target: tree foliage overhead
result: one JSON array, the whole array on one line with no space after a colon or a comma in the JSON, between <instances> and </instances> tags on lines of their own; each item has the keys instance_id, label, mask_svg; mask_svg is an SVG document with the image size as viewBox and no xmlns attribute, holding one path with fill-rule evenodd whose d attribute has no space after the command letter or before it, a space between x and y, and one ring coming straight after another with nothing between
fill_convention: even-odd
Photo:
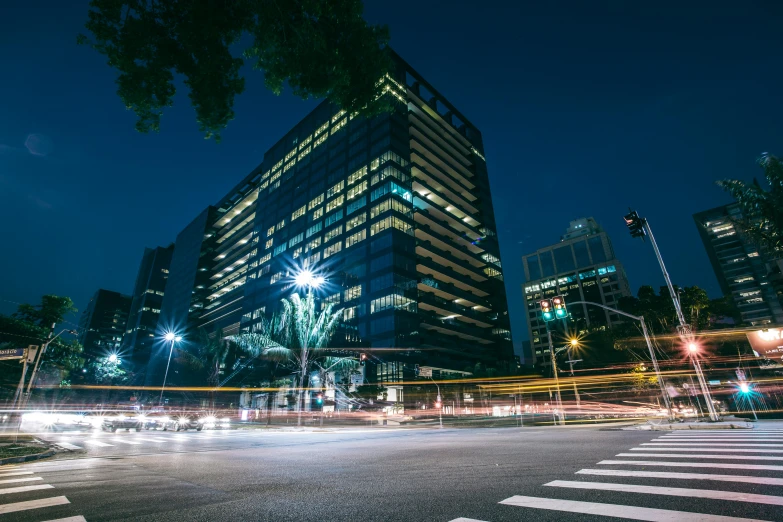
<instances>
[{"instance_id":1,"label":"tree foliage overhead","mask_svg":"<svg viewBox=\"0 0 783 522\"><path fill-rule=\"evenodd\" d=\"M751 185L739 180L721 180L716 183L734 197L742 209L742 218L735 221L739 228L760 245L772 251L783 251L783 162L772 154L765 153L759 158L758 162L770 187L769 191L765 190L755 178Z\"/></svg>"},{"instance_id":2,"label":"tree foliage overhead","mask_svg":"<svg viewBox=\"0 0 783 522\"><path fill-rule=\"evenodd\" d=\"M108 59L108 64L118 72L118 94L127 107L139 117L136 127L139 132L158 131L162 112L172 105L176 90L175 75L183 75L200 129L208 137L217 137L234 116L234 98L245 90L245 80L241 72L245 59L252 61L253 67L264 72L266 87L280 95L286 82L298 97L327 98L349 112L362 110L371 114L385 109L377 82L390 68L390 60L384 50L389 38L387 27L367 24L362 17L362 0L91 0L86 27L94 39L79 35L78 42L89 44ZM247 44L244 52L237 56L237 47Z\"/></svg>"}]
</instances>

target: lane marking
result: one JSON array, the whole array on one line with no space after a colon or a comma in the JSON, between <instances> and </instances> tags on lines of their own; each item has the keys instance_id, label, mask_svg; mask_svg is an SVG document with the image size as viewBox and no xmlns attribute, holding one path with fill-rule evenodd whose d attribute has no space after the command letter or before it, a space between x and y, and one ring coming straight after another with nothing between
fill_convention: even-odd
<instances>
[{"instance_id":1,"label":"lane marking","mask_svg":"<svg viewBox=\"0 0 783 522\"><path fill-rule=\"evenodd\" d=\"M777 448L783 447L783 444L764 444L742 443L731 443L733 442L726 443L722 442L706 444L707 445L696 442L650 442L648 443L642 443L641 446L678 446L683 447L706 446L710 447L715 446L746 447Z\"/></svg>"},{"instance_id":2,"label":"lane marking","mask_svg":"<svg viewBox=\"0 0 783 522\"><path fill-rule=\"evenodd\" d=\"M480 520L475 519L460 517L461 518L454 519L448 522L485 522Z\"/></svg>"},{"instance_id":3,"label":"lane marking","mask_svg":"<svg viewBox=\"0 0 783 522\"><path fill-rule=\"evenodd\" d=\"M113 444L109 444L101 441L89 439L83 441L84 443L100 447L111 447L115 446Z\"/></svg>"},{"instance_id":4,"label":"lane marking","mask_svg":"<svg viewBox=\"0 0 783 522\"><path fill-rule=\"evenodd\" d=\"M543 485L547 486L578 489L597 490L672 496L695 498L701 498L772 505L783 505L783 497L748 493L740 493L731 491L649 486L613 483L589 482L555 480Z\"/></svg>"},{"instance_id":5,"label":"lane marking","mask_svg":"<svg viewBox=\"0 0 783 522\"><path fill-rule=\"evenodd\" d=\"M72 517L71 517L56 519L45 521L42 522L86 522L86 519L82 516L74 516Z\"/></svg>"},{"instance_id":6,"label":"lane marking","mask_svg":"<svg viewBox=\"0 0 783 522\"><path fill-rule=\"evenodd\" d=\"M706 438L663 438L655 439L655 441L692 442L720 442L724 441L733 442L779 442L783 441L783 438Z\"/></svg>"},{"instance_id":7,"label":"lane marking","mask_svg":"<svg viewBox=\"0 0 783 522\"><path fill-rule=\"evenodd\" d=\"M734 464L730 463L711 463L689 462L674 462L656 461L634 460L606 460L598 462L598 465L640 465L651 466L674 467L697 467L727 469L758 470L783 471L783 466L775 465Z\"/></svg>"},{"instance_id":8,"label":"lane marking","mask_svg":"<svg viewBox=\"0 0 783 522\"><path fill-rule=\"evenodd\" d=\"M40 490L47 489L54 489L54 486L47 484L42 485L38 485L26 486L7 488L0 489L0 495L9 494L20 493L28 491Z\"/></svg>"},{"instance_id":9,"label":"lane marking","mask_svg":"<svg viewBox=\"0 0 783 522\"><path fill-rule=\"evenodd\" d=\"M116 438L113 439L113 441L126 444L133 445L141 445L142 443L140 442L130 441L122 439Z\"/></svg>"},{"instance_id":10,"label":"lane marking","mask_svg":"<svg viewBox=\"0 0 783 522\"><path fill-rule=\"evenodd\" d=\"M159 438L147 437L141 438L143 437L138 437L137 440L148 441L161 443L159 442L169 442L168 439Z\"/></svg>"},{"instance_id":11,"label":"lane marking","mask_svg":"<svg viewBox=\"0 0 783 522\"><path fill-rule=\"evenodd\" d=\"M64 496L60 496L56 497L52 497L43 499L28 501L5 504L0 504L0 514L4 514L40 508L68 504L71 502Z\"/></svg>"},{"instance_id":12,"label":"lane marking","mask_svg":"<svg viewBox=\"0 0 783 522\"><path fill-rule=\"evenodd\" d=\"M591 469L582 469L575 474L607 476L630 477L661 478L666 479L707 480L727 482L737 482L780 486L783 485L783 479L775 478L734 475L691 473L667 472L641 471L627 470Z\"/></svg>"},{"instance_id":13,"label":"lane marking","mask_svg":"<svg viewBox=\"0 0 783 522\"><path fill-rule=\"evenodd\" d=\"M40 477L26 477L28 478L24 478L10 479L0 480L0 484L6 484L24 482L28 482L42 480L44 479Z\"/></svg>"},{"instance_id":14,"label":"lane marking","mask_svg":"<svg viewBox=\"0 0 783 522\"><path fill-rule=\"evenodd\" d=\"M55 444L66 449L73 450L82 449L81 447L67 442L56 442Z\"/></svg>"},{"instance_id":15,"label":"lane marking","mask_svg":"<svg viewBox=\"0 0 783 522\"><path fill-rule=\"evenodd\" d=\"M615 455L619 457L638 457L642 456L646 457L669 458L705 459L747 460L766 460L783 461L783 457L771 456L719 455L688 455L660 453L647 453L643 454L637 453L622 453ZM646 448L651 450L653 448Z\"/></svg>"},{"instance_id":16,"label":"lane marking","mask_svg":"<svg viewBox=\"0 0 783 522\"><path fill-rule=\"evenodd\" d=\"M630 506L567 500L521 496L514 496L499 502L501 504L538 509L614 517L621 519L639 520L651 522L765 522L761 520L715 515Z\"/></svg>"},{"instance_id":17,"label":"lane marking","mask_svg":"<svg viewBox=\"0 0 783 522\"><path fill-rule=\"evenodd\" d=\"M10 472L0 473L0 477L14 476L23 475L32 475L34 471L13 471L15 472Z\"/></svg>"},{"instance_id":18,"label":"lane marking","mask_svg":"<svg viewBox=\"0 0 783 522\"><path fill-rule=\"evenodd\" d=\"M710 451L714 452L719 451L728 451L744 453L783 453L783 449L779 450L758 449L738 448L704 448L700 446L692 446L688 448L663 448L659 447L655 448L631 448L631 451Z\"/></svg>"}]
</instances>

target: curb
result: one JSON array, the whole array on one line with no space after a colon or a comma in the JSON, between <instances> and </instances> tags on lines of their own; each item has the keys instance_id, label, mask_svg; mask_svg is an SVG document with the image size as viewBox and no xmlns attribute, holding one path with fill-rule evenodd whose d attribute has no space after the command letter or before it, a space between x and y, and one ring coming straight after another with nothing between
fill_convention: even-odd
<instances>
[{"instance_id":1,"label":"curb","mask_svg":"<svg viewBox=\"0 0 783 522\"><path fill-rule=\"evenodd\" d=\"M53 456L57 453L54 449L50 449L41 453L23 456L15 457L9 457L0 459L0 466L2 465L14 463L20 463L39 460Z\"/></svg>"}]
</instances>

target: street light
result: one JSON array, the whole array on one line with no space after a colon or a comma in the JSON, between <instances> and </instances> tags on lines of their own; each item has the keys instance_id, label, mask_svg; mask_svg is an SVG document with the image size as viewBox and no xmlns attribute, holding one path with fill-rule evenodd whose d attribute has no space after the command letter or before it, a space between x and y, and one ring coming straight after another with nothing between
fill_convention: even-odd
<instances>
[{"instance_id":1,"label":"street light","mask_svg":"<svg viewBox=\"0 0 783 522\"><path fill-rule=\"evenodd\" d=\"M182 341L182 336L178 335L173 332L168 332L164 335L164 339L170 343L170 349L166 369L159 399L159 405L163 405L162 400L165 387L170 364L174 346L174 344Z\"/></svg>"},{"instance_id":2,"label":"street light","mask_svg":"<svg viewBox=\"0 0 783 522\"><path fill-rule=\"evenodd\" d=\"M710 416L710 420L715 421L719 420L713 404L712 400L701 366L698 356L700 349L699 345L693 341L688 341L687 348L691 362L695 370L706 406Z\"/></svg>"},{"instance_id":3,"label":"street light","mask_svg":"<svg viewBox=\"0 0 783 522\"><path fill-rule=\"evenodd\" d=\"M294 280L297 287L307 287L309 293L313 289L317 289L325 283L325 278L321 276L316 275L312 272L308 270L303 270L295 275Z\"/></svg>"},{"instance_id":4,"label":"street light","mask_svg":"<svg viewBox=\"0 0 783 522\"><path fill-rule=\"evenodd\" d=\"M109 355L107 359L109 363L115 363L117 362L119 358L118 358L117 354L113 353L110 355Z\"/></svg>"},{"instance_id":5,"label":"street light","mask_svg":"<svg viewBox=\"0 0 783 522\"><path fill-rule=\"evenodd\" d=\"M740 381L738 384L741 392L748 401L752 412L756 421L758 421L758 418L755 409L753 405L752 396L752 392L750 387L746 381Z\"/></svg>"}]
</instances>

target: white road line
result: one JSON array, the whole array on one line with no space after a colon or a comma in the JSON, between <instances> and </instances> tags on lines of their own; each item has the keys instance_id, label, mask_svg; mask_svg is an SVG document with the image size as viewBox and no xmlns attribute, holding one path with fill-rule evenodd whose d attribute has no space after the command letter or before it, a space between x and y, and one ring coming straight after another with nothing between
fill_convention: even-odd
<instances>
[{"instance_id":1,"label":"white road line","mask_svg":"<svg viewBox=\"0 0 783 522\"><path fill-rule=\"evenodd\" d=\"M679 438L663 437L658 439L654 439L654 441L665 442L742 442L783 442L783 438L724 438Z\"/></svg>"},{"instance_id":2,"label":"white road line","mask_svg":"<svg viewBox=\"0 0 783 522\"><path fill-rule=\"evenodd\" d=\"M92 445L99 447L111 447L115 445L111 444L110 444L96 440L90 439L88 439L83 441L84 443Z\"/></svg>"},{"instance_id":3,"label":"white road line","mask_svg":"<svg viewBox=\"0 0 783 522\"><path fill-rule=\"evenodd\" d=\"M628 477L636 477L691 480L706 480L726 482L736 482L779 486L783 485L783 479L775 478L734 475L691 473L621 470L598 469L582 469L575 474L590 475Z\"/></svg>"},{"instance_id":4,"label":"white road line","mask_svg":"<svg viewBox=\"0 0 783 522\"><path fill-rule=\"evenodd\" d=\"M56 442L55 444L62 447L66 449L73 450L82 449L81 447L67 442Z\"/></svg>"},{"instance_id":5,"label":"white road line","mask_svg":"<svg viewBox=\"0 0 783 522\"><path fill-rule=\"evenodd\" d=\"M22 478L10 479L0 480L0 484L7 484L11 483L28 482L42 480L44 480L40 477L25 477L27 478Z\"/></svg>"},{"instance_id":6,"label":"white road line","mask_svg":"<svg viewBox=\"0 0 783 522\"><path fill-rule=\"evenodd\" d=\"M480 520L461 517L460 518L454 519L448 522L485 522Z\"/></svg>"},{"instance_id":7,"label":"white road line","mask_svg":"<svg viewBox=\"0 0 783 522\"><path fill-rule=\"evenodd\" d=\"M727 451L743 453L783 453L783 449L777 450L740 448L705 448L701 446L692 446L688 448L673 448L669 447L663 448L659 447L652 448L631 448L631 451L713 451L711 452L720 451Z\"/></svg>"},{"instance_id":8,"label":"white road line","mask_svg":"<svg viewBox=\"0 0 783 522\"><path fill-rule=\"evenodd\" d=\"M548 486L579 489L597 490L672 496L695 498L702 498L772 505L783 505L783 497L767 495L735 492L731 491L665 487L612 483L567 481L556 480L543 485Z\"/></svg>"},{"instance_id":9,"label":"white road line","mask_svg":"<svg viewBox=\"0 0 783 522\"><path fill-rule=\"evenodd\" d=\"M56 497L52 497L43 499L28 501L5 504L0 504L0 514L23 511L32 509L48 507L60 505L69 504L69 500L64 496L60 496Z\"/></svg>"},{"instance_id":10,"label":"white road line","mask_svg":"<svg viewBox=\"0 0 783 522\"><path fill-rule=\"evenodd\" d=\"M155 442L168 442L168 439L160 438L146 437L142 438L137 436L136 440L148 441Z\"/></svg>"},{"instance_id":11,"label":"white road line","mask_svg":"<svg viewBox=\"0 0 783 522\"><path fill-rule=\"evenodd\" d=\"M14 471L12 472L8 472L0 473L0 477L14 476L23 475L30 475L34 473L31 471Z\"/></svg>"},{"instance_id":12,"label":"white road line","mask_svg":"<svg viewBox=\"0 0 783 522\"><path fill-rule=\"evenodd\" d=\"M16 487L8 488L4 488L0 489L0 495L9 494L20 493L28 491L40 490L47 489L53 489L54 486L47 484L42 485L37 485Z\"/></svg>"},{"instance_id":13,"label":"white road line","mask_svg":"<svg viewBox=\"0 0 783 522\"><path fill-rule=\"evenodd\" d=\"M69 517L65 518L43 521L44 522L86 522L86 519L82 516L72 516L74 517Z\"/></svg>"},{"instance_id":14,"label":"white road line","mask_svg":"<svg viewBox=\"0 0 783 522\"><path fill-rule=\"evenodd\" d=\"M522 496L514 496L499 502L502 504L537 509L613 517L623 519L638 520L652 522L764 522L760 520L669 510L599 503L542 498Z\"/></svg>"},{"instance_id":15,"label":"white road line","mask_svg":"<svg viewBox=\"0 0 783 522\"><path fill-rule=\"evenodd\" d=\"M650 442L648 443L642 443L641 446L678 446L682 447L705 446L713 447L716 446L745 447L776 448L783 447L783 444L764 444L721 442L704 444L697 442Z\"/></svg>"},{"instance_id":16,"label":"white road line","mask_svg":"<svg viewBox=\"0 0 783 522\"><path fill-rule=\"evenodd\" d=\"M142 443L140 442L130 441L118 438L114 438L113 441L131 445L141 445Z\"/></svg>"},{"instance_id":17,"label":"white road line","mask_svg":"<svg viewBox=\"0 0 783 522\"><path fill-rule=\"evenodd\" d=\"M783 457L771 456L719 455L688 455L660 453L646 453L642 454L638 453L622 453L615 455L619 457L638 457L642 456L646 457L669 458L707 459L747 460L766 460L783 461Z\"/></svg>"},{"instance_id":18,"label":"white road line","mask_svg":"<svg viewBox=\"0 0 783 522\"><path fill-rule=\"evenodd\" d=\"M635 460L606 460L596 463L599 465L639 465L650 466L673 467L696 467L726 469L759 470L783 471L783 466L775 465L734 464L728 463L712 463L690 462L673 462L657 461Z\"/></svg>"}]
</instances>

